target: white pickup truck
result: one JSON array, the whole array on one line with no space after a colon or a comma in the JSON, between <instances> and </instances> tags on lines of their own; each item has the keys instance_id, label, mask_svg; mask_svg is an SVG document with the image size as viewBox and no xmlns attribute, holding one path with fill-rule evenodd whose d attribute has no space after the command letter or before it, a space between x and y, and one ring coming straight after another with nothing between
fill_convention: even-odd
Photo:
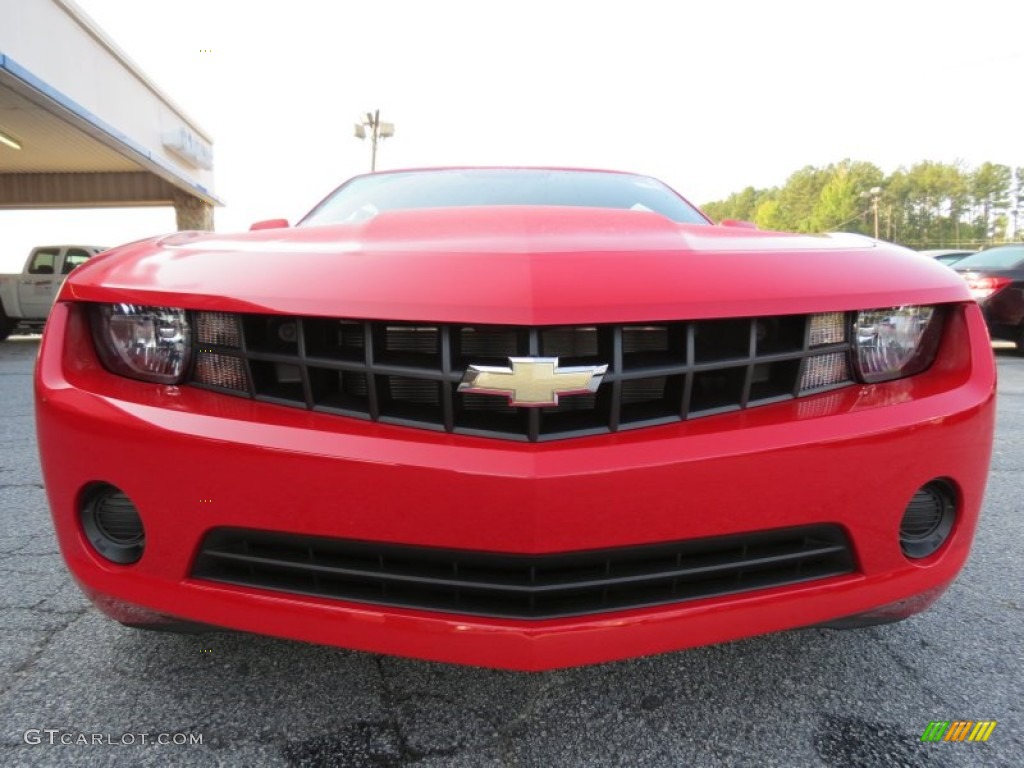
<instances>
[{"instance_id":1,"label":"white pickup truck","mask_svg":"<svg viewBox=\"0 0 1024 768\"><path fill-rule=\"evenodd\" d=\"M72 270L106 248L99 246L71 245L38 246L32 250L21 274L0 275L0 341L6 339L14 330L41 331L63 281Z\"/></svg>"}]
</instances>

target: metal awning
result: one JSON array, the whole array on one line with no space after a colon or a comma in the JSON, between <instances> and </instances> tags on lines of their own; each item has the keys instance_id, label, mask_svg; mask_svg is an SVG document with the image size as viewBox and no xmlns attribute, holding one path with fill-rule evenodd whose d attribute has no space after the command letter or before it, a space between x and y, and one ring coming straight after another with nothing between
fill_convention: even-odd
<instances>
[{"instance_id":1,"label":"metal awning","mask_svg":"<svg viewBox=\"0 0 1024 768\"><path fill-rule=\"evenodd\" d=\"M96 206L173 205L183 194L212 206L223 203L212 191L212 142L206 134L138 69L71 0L45 0L35 3L3 2L4 20L0 34L0 208Z\"/></svg>"}]
</instances>

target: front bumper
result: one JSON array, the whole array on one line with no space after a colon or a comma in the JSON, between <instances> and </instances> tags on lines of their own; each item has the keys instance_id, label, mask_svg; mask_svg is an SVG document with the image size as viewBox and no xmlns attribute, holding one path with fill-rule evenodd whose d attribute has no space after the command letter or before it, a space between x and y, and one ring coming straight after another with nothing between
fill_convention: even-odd
<instances>
[{"instance_id":1,"label":"front bumper","mask_svg":"<svg viewBox=\"0 0 1024 768\"><path fill-rule=\"evenodd\" d=\"M902 603L905 615L922 609L953 580L968 556L988 471L994 416L994 370L982 316L973 303L951 311L940 356L928 372L903 381L837 390L823 395L672 425L613 435L533 445L431 433L252 402L190 388L143 384L110 375L95 360L82 307L58 302L51 316L37 369L37 423L44 475L60 546L70 569L87 593L112 614L139 608L178 619L293 639L418 658L523 670L554 668L638 656L837 620ZM189 577L201 540L213 528L232 527L401 544L523 554L611 548L825 523L841 525L853 545L856 572L801 584L613 613L531 621L484 618L332 600L222 584ZM136 565L115 565L98 556L83 536L77 511L84 491L95 481L117 485L137 504L147 529L146 552ZM901 516L916 490L934 478L949 478L959 495L960 511L949 541L929 558L911 562L901 552L898 537Z\"/></svg>"}]
</instances>

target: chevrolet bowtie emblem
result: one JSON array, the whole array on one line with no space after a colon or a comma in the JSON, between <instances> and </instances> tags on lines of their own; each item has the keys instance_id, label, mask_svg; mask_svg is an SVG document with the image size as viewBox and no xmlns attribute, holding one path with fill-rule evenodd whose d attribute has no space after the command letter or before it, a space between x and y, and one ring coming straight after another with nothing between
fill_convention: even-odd
<instances>
[{"instance_id":1,"label":"chevrolet bowtie emblem","mask_svg":"<svg viewBox=\"0 0 1024 768\"><path fill-rule=\"evenodd\" d=\"M560 395L576 395L596 392L607 369L608 365L569 367L559 368L558 357L509 357L510 367L470 365L459 384L458 392L507 396L510 405L532 407L558 405Z\"/></svg>"}]
</instances>

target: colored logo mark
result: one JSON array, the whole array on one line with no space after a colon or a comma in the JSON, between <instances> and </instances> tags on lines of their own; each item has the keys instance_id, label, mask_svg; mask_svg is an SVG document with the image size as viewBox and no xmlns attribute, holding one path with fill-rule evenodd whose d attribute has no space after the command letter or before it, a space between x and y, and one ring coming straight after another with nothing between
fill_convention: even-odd
<instances>
[{"instance_id":1,"label":"colored logo mark","mask_svg":"<svg viewBox=\"0 0 1024 768\"><path fill-rule=\"evenodd\" d=\"M921 736L921 741L931 742L944 741L960 741L983 742L988 740L997 724L997 721L931 721Z\"/></svg>"}]
</instances>

